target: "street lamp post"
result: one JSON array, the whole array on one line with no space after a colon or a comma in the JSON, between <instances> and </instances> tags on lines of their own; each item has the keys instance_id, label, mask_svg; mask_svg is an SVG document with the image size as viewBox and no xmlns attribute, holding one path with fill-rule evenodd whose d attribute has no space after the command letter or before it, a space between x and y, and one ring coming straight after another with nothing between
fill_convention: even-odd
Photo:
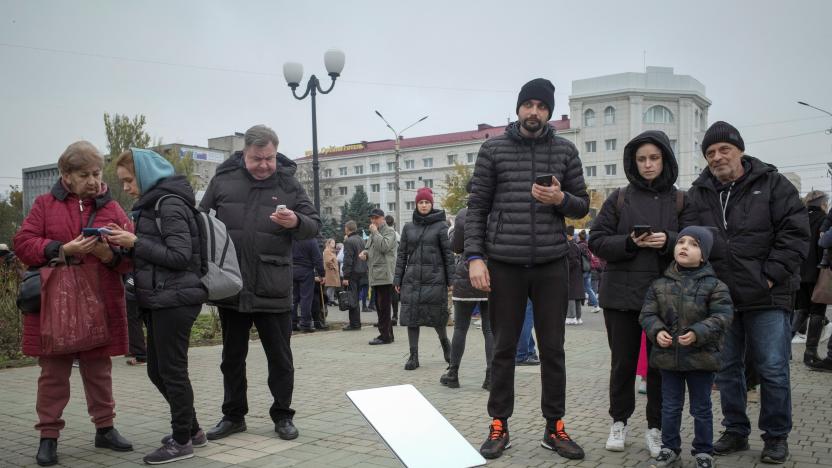
<instances>
[{"instance_id":1,"label":"street lamp post","mask_svg":"<svg viewBox=\"0 0 832 468\"><path fill-rule=\"evenodd\" d=\"M398 132L390 125L380 112L376 110L375 113L384 121L386 125L394 134L395 138L394 142L395 160L395 198L396 214L395 218L400 230L403 225L400 214L401 213L400 194L400 144L401 134L405 131L423 121L427 119L427 115L421 118L415 122Z\"/></svg>"},{"instance_id":2,"label":"street lamp post","mask_svg":"<svg viewBox=\"0 0 832 468\"><path fill-rule=\"evenodd\" d=\"M328 89L324 90L320 85L320 81L315 75L311 75L306 87L306 91L301 96L297 95L296 91L303 77L303 65L296 62L286 62L283 66L284 77L293 94L296 99L302 100L311 95L312 121L313 155L312 165L313 173L313 196L315 209L320 215L320 188L316 112L316 93L327 94L333 90L336 80L340 75L345 63L345 55L341 50L331 49L325 52L324 58L326 70L332 81Z\"/></svg>"},{"instance_id":3,"label":"street lamp post","mask_svg":"<svg viewBox=\"0 0 832 468\"><path fill-rule=\"evenodd\" d=\"M812 105L802 101L797 101L798 104L817 110L826 114L830 116L832 116L832 112L830 112L826 110ZM825 133L830 134L832 134L832 127L831 127L825 131Z\"/></svg>"},{"instance_id":4,"label":"street lamp post","mask_svg":"<svg viewBox=\"0 0 832 468\"><path fill-rule=\"evenodd\" d=\"M798 104L817 110L826 114L832 117L832 113L824 109L816 107L803 101L797 101ZM832 179L832 163L827 162L828 168L827 173ZM831 127L824 132L831 135L832 135L832 127Z\"/></svg>"}]
</instances>

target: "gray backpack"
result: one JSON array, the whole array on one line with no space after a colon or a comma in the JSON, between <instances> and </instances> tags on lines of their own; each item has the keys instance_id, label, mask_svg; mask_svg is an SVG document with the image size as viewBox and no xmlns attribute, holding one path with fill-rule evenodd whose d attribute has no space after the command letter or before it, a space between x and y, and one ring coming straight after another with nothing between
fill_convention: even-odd
<instances>
[{"instance_id":1,"label":"gray backpack","mask_svg":"<svg viewBox=\"0 0 832 468\"><path fill-rule=\"evenodd\" d=\"M242 289L243 283L234 244L228 234L225 224L212 214L201 212L187 202L183 197L173 194L169 194L158 198L154 208L154 214L157 226L161 233L161 220L159 216L159 208L163 200L170 197L180 198L194 213L200 232L200 239L202 264L201 271L201 280L208 292L209 301L221 300L236 295Z\"/></svg>"}]
</instances>

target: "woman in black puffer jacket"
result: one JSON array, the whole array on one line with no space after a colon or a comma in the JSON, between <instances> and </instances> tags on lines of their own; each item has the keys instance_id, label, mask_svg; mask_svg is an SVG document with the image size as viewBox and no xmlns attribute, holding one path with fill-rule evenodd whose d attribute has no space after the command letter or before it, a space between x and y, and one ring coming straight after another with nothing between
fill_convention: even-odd
<instances>
[{"instance_id":1,"label":"woman in black puffer jacket","mask_svg":"<svg viewBox=\"0 0 832 468\"><path fill-rule=\"evenodd\" d=\"M113 232L107 240L130 250L134 263L135 295L147 327L148 375L170 405L172 435L164 438L162 447L144 458L145 463L157 464L192 457L194 445L201 446L206 443L206 438L197 421L193 404L193 393L188 374L187 355L191 328L209 294L201 282L202 262L199 226L192 208L195 204L193 189L184 176L175 176L173 168L169 162L153 151L131 148L117 159L117 173L126 193L137 199L132 214L136 228L135 235L114 225L108 226ZM156 206L161 197L166 197L159 205L157 213Z\"/></svg>"},{"instance_id":2,"label":"woman in black puffer jacket","mask_svg":"<svg viewBox=\"0 0 832 468\"><path fill-rule=\"evenodd\" d=\"M400 325L408 327L408 337L410 349L410 356L405 366L406 371L419 368L418 353L419 326L429 326L436 330L440 340L446 362L450 363L450 343L447 337L448 303L447 292L452 283L454 275L453 255L450 248L444 210L433 209L433 193L429 188L423 187L417 191L416 200L417 207L413 215L413 222L404 226L397 256L394 285L401 298Z\"/></svg>"},{"instance_id":3,"label":"woman in black puffer jacket","mask_svg":"<svg viewBox=\"0 0 832 468\"><path fill-rule=\"evenodd\" d=\"M606 449L616 451L623 450L627 423L635 408L635 375L640 351L642 330L638 320L647 290L654 280L660 278L673 259L673 251L680 226L695 224L695 214L688 208L683 194L674 187L678 174L678 167L668 136L662 131L646 131L632 139L624 148L623 165L629 184L613 192L605 202L592 225L589 243L590 250L608 263L601 279L602 286L599 301L603 310L609 345L611 350L610 403L609 413L613 421ZM652 456L657 456L660 448L661 412L661 377L657 369L648 366L647 387L647 444ZM636 237L633 228L638 225L650 225L650 233ZM648 341L648 354L652 345Z\"/></svg>"},{"instance_id":4,"label":"woman in black puffer jacket","mask_svg":"<svg viewBox=\"0 0 832 468\"><path fill-rule=\"evenodd\" d=\"M440 383L451 388L459 388L458 371L465 348L466 338L474 308L479 305L482 332L484 337L486 364L485 378L482 385L483 389L490 390L490 376L491 362L494 350L494 339L490 323L490 316L488 306L488 293L474 288L470 281L468 267L466 262L462 255L464 250L465 220L468 211L467 207L462 209L457 213L453 228L449 235L453 252L458 255L456 263L452 297L454 310L454 330L451 348L451 356L450 365L447 371L440 379ZM472 182L469 180L466 186L466 191L470 194Z\"/></svg>"}]
</instances>

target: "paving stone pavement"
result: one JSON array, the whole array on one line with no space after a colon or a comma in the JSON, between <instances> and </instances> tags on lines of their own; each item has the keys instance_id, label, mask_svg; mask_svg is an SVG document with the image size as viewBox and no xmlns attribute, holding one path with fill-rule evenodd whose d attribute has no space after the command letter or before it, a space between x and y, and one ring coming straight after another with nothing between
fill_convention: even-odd
<instances>
[{"instance_id":1,"label":"paving stone pavement","mask_svg":"<svg viewBox=\"0 0 832 468\"><path fill-rule=\"evenodd\" d=\"M266 383L265 357L259 342L252 342L248 359L249 401L248 430L195 450L196 457L172 465L179 467L217 468L231 466L254 467L396 467L400 464L345 397L347 390L411 383L477 448L485 437L489 422L486 411L487 391L480 389L485 366L481 331L471 328L460 372L461 389L447 389L437 382L446 367L437 338L429 329L421 332L420 368L414 371L402 370L408 350L405 328L395 327L396 342L383 346L366 345L377 333L367 325L360 332L330 331L292 337L296 369L294 401L299 438L290 442L278 439L267 413L271 400ZM539 446L544 424L540 411L539 367L521 367L517 369L515 414L509 423L513 445L502 458L487 463L491 467L513 467L576 466L593 468L643 465L649 457L643 442L645 396L639 396L626 452L614 453L604 450L610 422L607 414L609 355L602 315L589 313L585 307L584 326L567 326L567 430L586 450L586 460L568 461ZM141 457L158 447L160 438L169 431L169 409L146 375L146 368L126 366L123 358L114 358L113 373L117 428L134 443L135 452L119 453L92 447L93 429L87 414L79 373L72 375L72 398L63 415L68 423L59 440L59 458L63 467L142 467ZM792 363L794 429L789 440L792 456L786 467L832 467L832 406L830 402L832 375L810 372L797 360ZM33 428L36 418L34 406L39 367L0 370L0 467L33 466L39 436ZM190 369L199 420L206 430L219 420L222 397L222 382L219 367L221 346L191 348ZM756 467L762 443L755 427L749 452L717 459L719 466ZM686 414L683 420L685 466L693 466L692 457L687 455L692 437L692 419ZM715 431L719 433L721 417L718 394L714 393ZM751 420L756 421L758 404L750 404ZM803 345L795 345L795 357L802 357ZM343 319L343 313L333 312L330 320ZM373 322L372 314L363 314L364 322Z\"/></svg>"}]
</instances>

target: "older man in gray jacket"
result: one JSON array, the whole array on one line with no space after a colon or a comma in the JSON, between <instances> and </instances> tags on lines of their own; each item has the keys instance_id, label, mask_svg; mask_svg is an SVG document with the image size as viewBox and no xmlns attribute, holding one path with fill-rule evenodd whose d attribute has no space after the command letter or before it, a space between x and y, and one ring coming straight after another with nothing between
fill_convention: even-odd
<instances>
[{"instance_id":1,"label":"older man in gray jacket","mask_svg":"<svg viewBox=\"0 0 832 468\"><path fill-rule=\"evenodd\" d=\"M378 316L378 327L380 335L368 343L372 345L390 344L394 340L391 316L391 306L397 249L396 235L395 230L386 224L384 212L380 209L376 208L371 211L370 216L371 221L369 227L370 234L365 244L366 251L362 253L368 262L369 274L369 284L373 291L373 298Z\"/></svg>"}]
</instances>

